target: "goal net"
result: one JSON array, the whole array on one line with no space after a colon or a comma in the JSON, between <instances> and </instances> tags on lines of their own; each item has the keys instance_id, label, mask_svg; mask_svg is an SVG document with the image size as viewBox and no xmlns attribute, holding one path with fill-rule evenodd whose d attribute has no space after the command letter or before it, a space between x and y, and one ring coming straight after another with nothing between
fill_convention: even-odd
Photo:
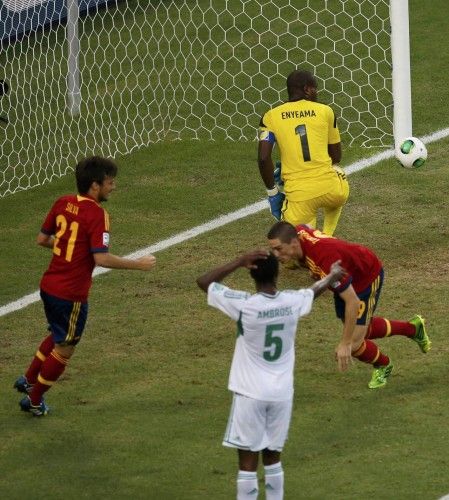
<instances>
[{"instance_id":1,"label":"goal net","mask_svg":"<svg viewBox=\"0 0 449 500\"><path fill-rule=\"evenodd\" d=\"M42 184L71 170L78 159L91 154L110 156L122 155L159 141L199 139L204 140L255 140L260 114L286 99L285 81L288 74L298 67L314 71L319 81L319 101L332 105L337 115L344 142L370 146L390 146L392 142L392 96L389 0L197 0L79 0L78 34L80 49L78 62L81 100L79 113L72 115L67 106L68 49L65 0L0 0L1 23L0 79L8 83L10 91L0 97L0 196Z\"/></svg>"}]
</instances>

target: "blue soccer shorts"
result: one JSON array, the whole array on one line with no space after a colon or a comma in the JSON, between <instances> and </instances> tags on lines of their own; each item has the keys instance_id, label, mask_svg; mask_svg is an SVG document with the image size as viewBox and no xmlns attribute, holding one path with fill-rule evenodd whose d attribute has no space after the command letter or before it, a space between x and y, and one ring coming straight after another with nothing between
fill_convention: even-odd
<instances>
[{"instance_id":1,"label":"blue soccer shorts","mask_svg":"<svg viewBox=\"0 0 449 500\"><path fill-rule=\"evenodd\" d=\"M384 272L382 268L381 270L376 278L366 289L359 293L357 295L360 300L359 310L356 325L369 325L370 323L379 300L381 289L383 284ZM334 293L334 299L335 309L337 317L344 321L345 307L345 303L338 293Z\"/></svg>"},{"instance_id":2,"label":"blue soccer shorts","mask_svg":"<svg viewBox=\"0 0 449 500\"><path fill-rule=\"evenodd\" d=\"M46 316L53 339L56 344L63 345L76 345L79 341L82 335L86 323L88 310L88 303L76 302L65 300L48 294L41 290L40 295L43 302Z\"/></svg>"}]
</instances>

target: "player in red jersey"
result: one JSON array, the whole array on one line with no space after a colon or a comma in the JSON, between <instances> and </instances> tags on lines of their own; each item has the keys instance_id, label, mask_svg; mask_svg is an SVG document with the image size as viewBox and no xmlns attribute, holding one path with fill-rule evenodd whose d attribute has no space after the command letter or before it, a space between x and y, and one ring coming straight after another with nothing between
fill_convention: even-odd
<instances>
[{"instance_id":1,"label":"player in red jersey","mask_svg":"<svg viewBox=\"0 0 449 500\"><path fill-rule=\"evenodd\" d=\"M149 270L155 265L155 257L150 255L135 259L123 258L109 253L109 216L100 203L107 201L111 192L115 189L116 165L112 160L95 156L82 160L77 164L75 173L78 191L78 195L66 195L56 200L47 216L37 237L38 245L52 249L53 255L49 266L40 283L40 291L51 334L44 338L25 374L17 379L14 386L17 390L29 394L20 401L20 408L37 416L45 415L49 410L42 396L62 374L80 339L86 322L88 307L87 299L92 280L92 272L96 265L107 268Z\"/></svg>"},{"instance_id":2,"label":"player in red jersey","mask_svg":"<svg viewBox=\"0 0 449 500\"><path fill-rule=\"evenodd\" d=\"M301 266L309 269L314 279L320 279L330 273L330 265L337 260L341 260L341 266L347 271L347 275L340 281L333 284L330 288L334 293L336 316L343 321L343 332L342 337L336 349L336 357L339 369L345 371L354 357L363 362L373 365L374 370L368 386L373 389L384 386L394 367L388 356L382 353L372 339L398 335L405 336L415 341L424 353L430 350L431 344L425 328L425 321L420 315L416 315L409 321L399 321L373 316L379 299L383 281L383 270L382 263L372 250L364 246L335 238L303 225L294 226L285 222L278 222L272 227L267 235L271 249L281 262L295 261Z\"/></svg>"}]
</instances>

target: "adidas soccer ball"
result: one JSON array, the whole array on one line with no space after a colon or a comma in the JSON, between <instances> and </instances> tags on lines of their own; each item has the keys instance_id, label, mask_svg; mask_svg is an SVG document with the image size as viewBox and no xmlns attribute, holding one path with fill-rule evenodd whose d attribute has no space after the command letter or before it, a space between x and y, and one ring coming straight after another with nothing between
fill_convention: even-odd
<instances>
[{"instance_id":1,"label":"adidas soccer ball","mask_svg":"<svg viewBox=\"0 0 449 500\"><path fill-rule=\"evenodd\" d=\"M424 144L420 139L413 137L409 137L399 142L399 143L395 150L395 154L396 158L404 168L417 168L423 166L427 158L427 150Z\"/></svg>"}]
</instances>

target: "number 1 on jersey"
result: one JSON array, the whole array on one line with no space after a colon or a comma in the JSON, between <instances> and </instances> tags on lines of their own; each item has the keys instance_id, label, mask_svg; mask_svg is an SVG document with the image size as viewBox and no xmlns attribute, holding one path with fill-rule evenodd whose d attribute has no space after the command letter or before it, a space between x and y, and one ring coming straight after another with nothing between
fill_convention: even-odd
<instances>
[{"instance_id":1,"label":"number 1 on jersey","mask_svg":"<svg viewBox=\"0 0 449 500\"><path fill-rule=\"evenodd\" d=\"M309 145L307 136L307 132L306 125L304 124L300 124L302 125L298 125L295 129L295 133L300 136L299 137L301 145L303 157L304 162L311 161Z\"/></svg>"}]
</instances>

